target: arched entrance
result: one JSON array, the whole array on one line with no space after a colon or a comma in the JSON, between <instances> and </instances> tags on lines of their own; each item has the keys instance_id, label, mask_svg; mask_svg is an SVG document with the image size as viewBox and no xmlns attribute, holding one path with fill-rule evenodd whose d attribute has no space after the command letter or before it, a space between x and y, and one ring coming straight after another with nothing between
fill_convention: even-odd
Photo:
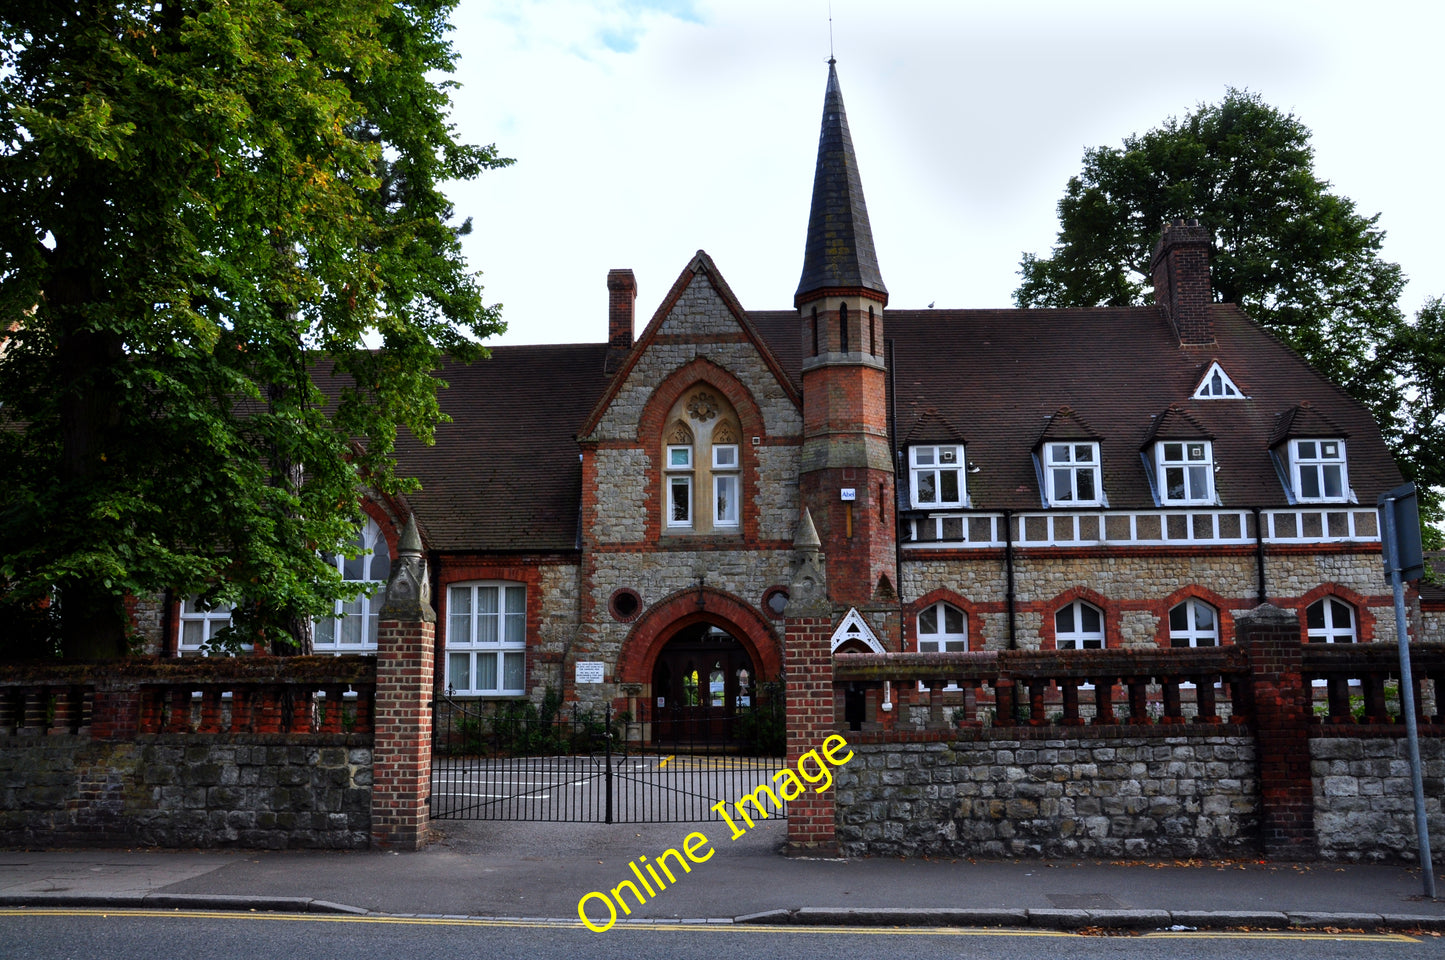
<instances>
[{"instance_id":1,"label":"arched entrance","mask_svg":"<svg viewBox=\"0 0 1445 960\"><path fill-rule=\"evenodd\" d=\"M702 740L729 742L740 738L742 719L757 703L757 668L744 645L715 623L701 622L681 628L659 651L653 669L649 704L654 742Z\"/></svg>"}]
</instances>

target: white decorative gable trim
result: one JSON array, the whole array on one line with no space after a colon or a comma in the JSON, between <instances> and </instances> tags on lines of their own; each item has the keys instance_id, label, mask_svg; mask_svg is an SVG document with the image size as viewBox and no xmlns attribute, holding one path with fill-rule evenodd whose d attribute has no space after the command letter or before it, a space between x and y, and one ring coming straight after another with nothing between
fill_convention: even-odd
<instances>
[{"instance_id":1,"label":"white decorative gable trim","mask_svg":"<svg viewBox=\"0 0 1445 960\"><path fill-rule=\"evenodd\" d=\"M1249 399L1234 383L1219 363L1215 360L1203 376L1191 398L1199 400L1222 399Z\"/></svg>"},{"instance_id":2,"label":"white decorative gable trim","mask_svg":"<svg viewBox=\"0 0 1445 960\"><path fill-rule=\"evenodd\" d=\"M836 652L843 643L850 640L859 640L866 644L873 653L884 653L885 650L868 624L855 608L850 608L832 636L831 645L831 652Z\"/></svg>"}]
</instances>

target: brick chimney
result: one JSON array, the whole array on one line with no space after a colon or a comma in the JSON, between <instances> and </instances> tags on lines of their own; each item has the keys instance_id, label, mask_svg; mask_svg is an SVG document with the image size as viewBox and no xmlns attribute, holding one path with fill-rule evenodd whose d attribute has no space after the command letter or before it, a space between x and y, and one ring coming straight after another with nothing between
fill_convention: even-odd
<instances>
[{"instance_id":1,"label":"brick chimney","mask_svg":"<svg viewBox=\"0 0 1445 960\"><path fill-rule=\"evenodd\" d=\"M610 350L626 352L632 347L634 340L634 322L635 302L637 294L635 278L632 269L610 269L607 280L609 295L609 314L608 343Z\"/></svg>"},{"instance_id":2,"label":"brick chimney","mask_svg":"<svg viewBox=\"0 0 1445 960\"><path fill-rule=\"evenodd\" d=\"M1210 281L1209 260L1211 241L1209 230L1196 220L1177 219L1163 226L1161 238L1155 246L1151 262L1155 299L1173 325L1182 345L1203 345L1215 343L1215 338L1210 309L1213 301Z\"/></svg>"}]
</instances>

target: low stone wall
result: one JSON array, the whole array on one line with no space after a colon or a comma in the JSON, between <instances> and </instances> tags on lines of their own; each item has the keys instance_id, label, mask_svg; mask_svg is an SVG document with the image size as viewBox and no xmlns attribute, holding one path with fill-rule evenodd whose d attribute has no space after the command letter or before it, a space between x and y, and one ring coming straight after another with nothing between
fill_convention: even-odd
<instances>
[{"instance_id":1,"label":"low stone wall","mask_svg":"<svg viewBox=\"0 0 1445 960\"><path fill-rule=\"evenodd\" d=\"M1225 735L1217 728L1177 727L1170 736L1131 736L1127 727L1118 727L1119 737L1094 732L1069 739L1021 739L1015 731L981 731L975 739L921 739L916 742L852 742L857 756L838 772L836 834L843 855L1027 857L1231 857L1255 855L1259 844L1259 789L1253 738L1246 735Z\"/></svg>"},{"instance_id":2,"label":"low stone wall","mask_svg":"<svg viewBox=\"0 0 1445 960\"><path fill-rule=\"evenodd\" d=\"M7 846L146 845L167 847L364 848L370 843L372 757L371 736L308 734L225 734L206 736L165 734L126 741L97 741L81 735L19 736L0 741L0 844Z\"/></svg>"},{"instance_id":3,"label":"low stone wall","mask_svg":"<svg viewBox=\"0 0 1445 960\"><path fill-rule=\"evenodd\" d=\"M1310 740L1311 771L1314 787L1314 821L1320 857L1332 860L1378 862L1414 862L1418 860L1413 794L1407 741L1397 733L1382 737L1317 737ZM1445 791L1445 746L1439 738L1421 737L1420 745L1428 830L1431 836L1432 860L1445 863L1445 815L1442 811L1442 795Z\"/></svg>"}]
</instances>

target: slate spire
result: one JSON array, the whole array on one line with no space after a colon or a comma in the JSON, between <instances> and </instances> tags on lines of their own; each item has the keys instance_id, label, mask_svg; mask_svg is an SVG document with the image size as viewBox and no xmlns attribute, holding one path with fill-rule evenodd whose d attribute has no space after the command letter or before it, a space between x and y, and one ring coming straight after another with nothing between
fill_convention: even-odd
<instances>
[{"instance_id":1,"label":"slate spire","mask_svg":"<svg viewBox=\"0 0 1445 960\"><path fill-rule=\"evenodd\" d=\"M854 149L852 144L834 59L830 61L803 268L794 303L799 306L812 294L828 289L864 289L876 292L886 300L887 292L879 270Z\"/></svg>"}]
</instances>

